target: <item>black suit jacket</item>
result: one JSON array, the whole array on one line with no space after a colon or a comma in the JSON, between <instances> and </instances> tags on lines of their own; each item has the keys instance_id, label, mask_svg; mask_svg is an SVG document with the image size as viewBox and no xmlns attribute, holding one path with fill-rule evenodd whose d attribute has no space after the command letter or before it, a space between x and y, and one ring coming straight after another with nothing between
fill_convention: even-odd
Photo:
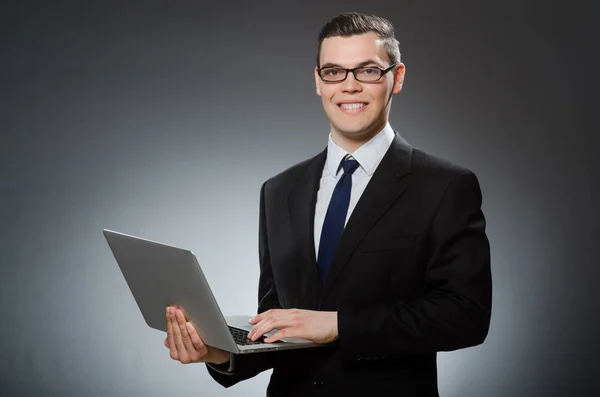
<instances>
[{"instance_id":1,"label":"black suit jacket","mask_svg":"<svg viewBox=\"0 0 600 397\"><path fill-rule=\"evenodd\" d=\"M482 198L477 178L471 171L413 148L397 134L348 220L324 286L320 279L316 262L313 232L315 204L320 178L326 158L326 151L271 178L262 186L260 204L259 249L260 254L259 313L272 308L296 308L338 312L339 341L332 347L234 356L234 374L228 376L208 368L214 379L227 387L269 368L273 370L267 393L271 396L364 395L438 396L437 383L436 352L454 350L483 343L488 331L491 311L491 281L489 244L485 232L485 220L481 208Z\"/></svg>"}]
</instances>

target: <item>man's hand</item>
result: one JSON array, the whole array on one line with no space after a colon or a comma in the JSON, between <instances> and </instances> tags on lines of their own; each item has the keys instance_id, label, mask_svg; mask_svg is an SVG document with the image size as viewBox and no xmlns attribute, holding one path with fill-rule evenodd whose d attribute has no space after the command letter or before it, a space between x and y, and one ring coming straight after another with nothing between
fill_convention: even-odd
<instances>
[{"instance_id":1,"label":"man's hand","mask_svg":"<svg viewBox=\"0 0 600 397\"><path fill-rule=\"evenodd\" d=\"M164 342L165 346L169 348L170 352L170 356L173 360L177 360L184 364L199 362L207 362L217 364L222 364L229 361L229 353L223 350L213 347L204 344L200 336L191 323L187 321L182 311L173 307L167 307L166 311L167 329L167 337Z\"/></svg>"},{"instance_id":2,"label":"man's hand","mask_svg":"<svg viewBox=\"0 0 600 397\"><path fill-rule=\"evenodd\" d=\"M255 341L266 333L276 328L279 330L274 334L267 338L265 338L265 342L274 342L286 338L300 338L309 340L316 343L327 343L337 339L338 335L337 312L312 311L299 309L271 309L255 316L248 322L254 326L249 334L251 340Z\"/></svg>"}]
</instances>

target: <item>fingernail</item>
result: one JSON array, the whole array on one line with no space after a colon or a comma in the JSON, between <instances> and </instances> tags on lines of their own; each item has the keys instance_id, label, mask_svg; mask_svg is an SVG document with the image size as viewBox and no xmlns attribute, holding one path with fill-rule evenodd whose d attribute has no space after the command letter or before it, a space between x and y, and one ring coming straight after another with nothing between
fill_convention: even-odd
<instances>
[{"instance_id":1,"label":"fingernail","mask_svg":"<svg viewBox=\"0 0 600 397\"><path fill-rule=\"evenodd\" d=\"M186 325L187 328L191 330L192 328L193 330L193 327L191 323L189 322L187 322Z\"/></svg>"}]
</instances>

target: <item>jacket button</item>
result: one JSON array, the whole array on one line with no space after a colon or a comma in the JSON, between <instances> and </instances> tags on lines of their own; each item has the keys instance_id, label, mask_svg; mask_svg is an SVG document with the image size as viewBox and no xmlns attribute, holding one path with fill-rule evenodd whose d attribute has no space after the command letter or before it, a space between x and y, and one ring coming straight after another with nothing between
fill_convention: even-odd
<instances>
[{"instance_id":1,"label":"jacket button","mask_svg":"<svg viewBox=\"0 0 600 397\"><path fill-rule=\"evenodd\" d=\"M319 388L323 386L323 381L321 380L315 380L313 383L313 384L315 388Z\"/></svg>"}]
</instances>

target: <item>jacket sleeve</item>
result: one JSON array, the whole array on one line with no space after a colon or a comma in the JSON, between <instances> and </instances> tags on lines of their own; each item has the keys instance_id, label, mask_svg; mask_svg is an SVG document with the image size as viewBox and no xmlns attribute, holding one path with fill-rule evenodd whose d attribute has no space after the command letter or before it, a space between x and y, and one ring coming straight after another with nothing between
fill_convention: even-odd
<instances>
[{"instance_id":1,"label":"jacket sleeve","mask_svg":"<svg viewBox=\"0 0 600 397\"><path fill-rule=\"evenodd\" d=\"M207 364L207 368L210 375L220 384L225 387L229 387L241 381L255 376L259 373L271 368L275 365L275 360L280 352L264 352L266 353L238 354L231 354L230 362L222 365ZM280 308L276 287L272 272L268 242L267 227L265 205L265 184L261 186L260 200L259 223L259 251L260 271L258 293L259 304L257 312L260 313L273 308Z\"/></svg>"},{"instance_id":2,"label":"jacket sleeve","mask_svg":"<svg viewBox=\"0 0 600 397\"><path fill-rule=\"evenodd\" d=\"M481 210L482 198L478 180L472 172L466 171L451 180L442 196L430 227L429 236L430 242L424 279L426 292L417 299L410 301L382 302L364 307L345 301L340 302L338 309L338 323L340 347L344 360L354 362L364 359L390 359L396 355L454 350L482 343L486 338L490 323L492 291L489 242L485 233L485 219Z\"/></svg>"}]
</instances>

